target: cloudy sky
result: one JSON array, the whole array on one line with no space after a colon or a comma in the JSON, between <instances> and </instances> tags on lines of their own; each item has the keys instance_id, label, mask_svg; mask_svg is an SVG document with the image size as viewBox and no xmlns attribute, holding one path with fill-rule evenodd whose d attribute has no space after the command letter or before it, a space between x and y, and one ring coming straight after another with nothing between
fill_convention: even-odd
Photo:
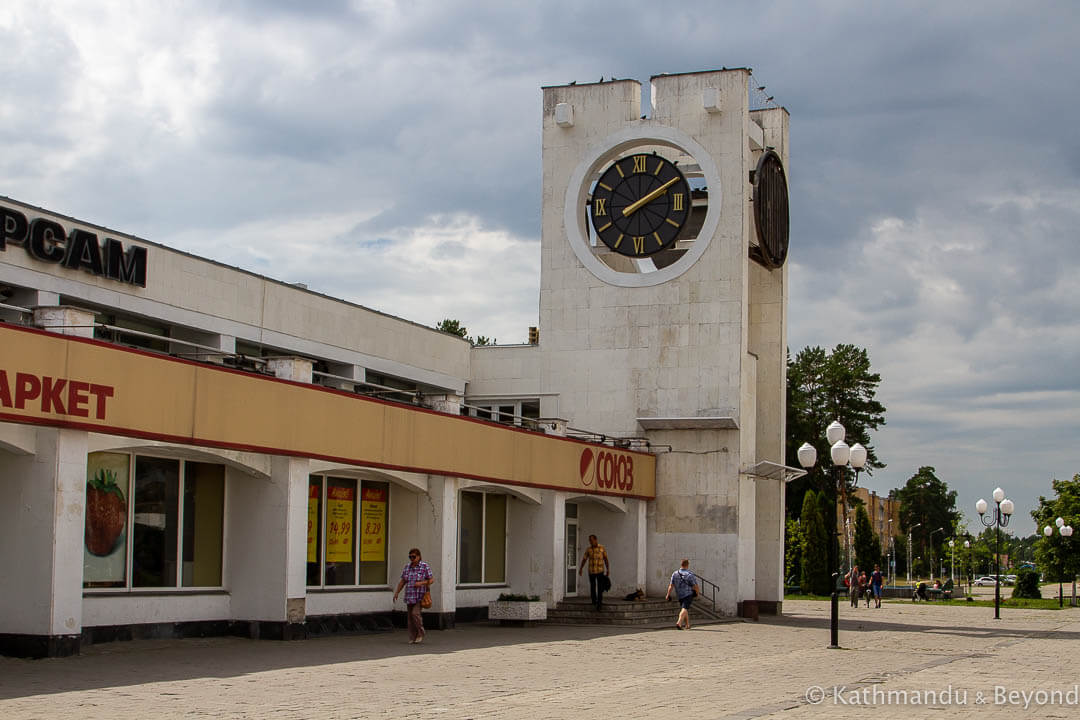
<instances>
[{"instance_id":1,"label":"cloudy sky","mask_svg":"<svg viewBox=\"0 0 1080 720\"><path fill-rule=\"evenodd\" d=\"M502 343L522 342L538 318L541 86L615 76L647 82L651 74L745 66L791 114L790 350L847 342L866 347L883 380L879 396L887 408L887 423L874 440L886 468L865 482L880 493L902 484L923 464L956 489L971 527L978 527L973 502L999 485L1017 502L1017 531L1032 532L1029 510L1051 481L1080 472L1080 242L1079 4L1075 2L772 2L660 3L653 1L604 2L181 0L95 2L6 0L0 11L0 194L428 324L449 316Z\"/></svg>"}]
</instances>

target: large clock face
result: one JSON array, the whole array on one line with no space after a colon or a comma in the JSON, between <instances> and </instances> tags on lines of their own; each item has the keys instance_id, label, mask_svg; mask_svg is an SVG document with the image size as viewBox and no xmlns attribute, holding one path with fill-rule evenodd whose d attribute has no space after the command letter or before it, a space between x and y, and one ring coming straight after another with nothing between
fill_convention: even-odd
<instances>
[{"instance_id":1,"label":"large clock face","mask_svg":"<svg viewBox=\"0 0 1080 720\"><path fill-rule=\"evenodd\" d=\"M705 148L690 136L674 128L644 122L624 128L587 147L568 178L562 220L567 240L577 258L588 271L605 283L622 287L650 287L674 279L692 267L703 256L719 226L721 202L720 170Z\"/></svg>"},{"instance_id":2,"label":"large clock face","mask_svg":"<svg viewBox=\"0 0 1080 720\"><path fill-rule=\"evenodd\" d=\"M691 206L690 188L684 176L672 162L659 154L632 154L611 164L598 180L592 194L590 215L597 237L614 252L631 257L643 257L652 255L672 246L690 216Z\"/></svg>"}]
</instances>

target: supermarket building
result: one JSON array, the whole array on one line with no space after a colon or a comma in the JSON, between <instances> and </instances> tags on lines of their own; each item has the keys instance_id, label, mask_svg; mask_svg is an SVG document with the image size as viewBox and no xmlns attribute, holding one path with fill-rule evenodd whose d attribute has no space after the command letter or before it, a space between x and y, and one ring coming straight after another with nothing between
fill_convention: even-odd
<instances>
[{"instance_id":1,"label":"supermarket building","mask_svg":"<svg viewBox=\"0 0 1080 720\"><path fill-rule=\"evenodd\" d=\"M544 88L542 238L539 337L528 345L476 347L456 336L0 196L0 558L5 569L0 597L0 653L36 657L72 654L87 643L134 637L218 634L284 639L376 626L404 608L390 600L408 548L420 547L436 574L430 623L442 627L486 617L487 603L503 593L538 595L550 605L583 592L576 568L587 534L598 534L612 558L613 592L661 593L681 556L720 587L719 608L730 615L781 612L784 483L797 472L783 465L786 316L786 183L783 192L783 252L760 227L776 222L763 210L768 163L787 165L787 111L749 109L747 70L653 77L651 117L641 120L640 84L627 81ZM629 256L595 241L604 206L590 203L600 174L646 157L678 161L694 197L688 223L662 252ZM658 189L642 202L667 202Z\"/></svg>"}]
</instances>

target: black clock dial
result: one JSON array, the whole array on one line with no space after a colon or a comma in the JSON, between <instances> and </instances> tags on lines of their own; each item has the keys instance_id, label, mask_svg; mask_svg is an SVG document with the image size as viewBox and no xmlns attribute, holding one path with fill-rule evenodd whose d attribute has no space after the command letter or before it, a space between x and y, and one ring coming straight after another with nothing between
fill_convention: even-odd
<instances>
[{"instance_id":1,"label":"black clock dial","mask_svg":"<svg viewBox=\"0 0 1080 720\"><path fill-rule=\"evenodd\" d=\"M761 156L754 174L753 204L758 245L758 252L751 256L770 269L781 267L785 263L789 242L789 204L786 177L781 159L777 153L769 149Z\"/></svg>"},{"instance_id":2,"label":"black clock dial","mask_svg":"<svg viewBox=\"0 0 1080 720\"><path fill-rule=\"evenodd\" d=\"M667 159L655 154L639 154L623 158L613 163L601 176L597 182L591 200L591 219L598 237L610 249L623 255L634 257L649 256L674 245L676 238L690 216L690 189L683 174Z\"/></svg>"}]
</instances>

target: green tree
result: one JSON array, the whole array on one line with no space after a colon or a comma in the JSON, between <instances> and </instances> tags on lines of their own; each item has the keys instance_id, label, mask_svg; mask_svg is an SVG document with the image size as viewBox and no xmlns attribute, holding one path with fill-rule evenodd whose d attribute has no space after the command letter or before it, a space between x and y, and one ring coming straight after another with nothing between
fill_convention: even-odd
<instances>
[{"instance_id":1,"label":"green tree","mask_svg":"<svg viewBox=\"0 0 1080 720\"><path fill-rule=\"evenodd\" d=\"M790 582L799 582L801 574L803 545L804 543L803 532L800 520L790 518L786 519L785 545L785 571L784 576L786 585L791 577L795 579Z\"/></svg>"},{"instance_id":2,"label":"green tree","mask_svg":"<svg viewBox=\"0 0 1080 720\"><path fill-rule=\"evenodd\" d=\"M905 486L896 490L895 495L900 502L900 516L901 530L905 532L912 527L912 555L921 556L928 569L930 557L928 553L932 550L936 555L934 567L941 556L941 543L947 543L948 538L952 537L961 515L956 508L956 491L950 490L946 484L936 476L932 466L923 466L908 480ZM934 534L935 547L929 547L930 533ZM936 532L938 528L943 528L945 532Z\"/></svg>"},{"instance_id":3,"label":"green tree","mask_svg":"<svg viewBox=\"0 0 1080 720\"><path fill-rule=\"evenodd\" d=\"M461 337L467 340L474 346L484 346L496 344L496 339L485 336L478 335L475 339L468 335L467 328L461 324L459 320L447 318L439 322L435 327L438 330Z\"/></svg>"},{"instance_id":4,"label":"green tree","mask_svg":"<svg viewBox=\"0 0 1080 720\"><path fill-rule=\"evenodd\" d=\"M874 533L865 507L861 506L856 510L854 537L854 550L857 564L860 568L869 572L873 569L874 565L880 565L882 553L880 541Z\"/></svg>"},{"instance_id":5,"label":"green tree","mask_svg":"<svg viewBox=\"0 0 1080 720\"><path fill-rule=\"evenodd\" d=\"M840 570L840 542L841 536L838 531L837 509L835 503L835 494L823 490L815 494L818 508L825 531L825 546L827 550L827 566L829 575Z\"/></svg>"},{"instance_id":6,"label":"green tree","mask_svg":"<svg viewBox=\"0 0 1080 720\"><path fill-rule=\"evenodd\" d=\"M442 320L435 326L437 330L458 336L463 338L467 338L467 330L458 320L446 318Z\"/></svg>"},{"instance_id":7,"label":"green tree","mask_svg":"<svg viewBox=\"0 0 1080 720\"><path fill-rule=\"evenodd\" d=\"M838 344L829 354L821 347L806 347L792 359L788 356L787 381L786 463L798 467L797 449L806 441L817 449L818 462L805 476L788 484L786 490L787 506L794 511L802 506L802 496L809 487L828 492L831 499L836 495L836 483L824 430L833 421L839 419L846 429L845 440L850 446L857 442L867 448L866 473L885 467L876 454L870 433L885 424L885 407L875 399L881 375L872 372L867 350L848 344ZM847 472L845 486L849 493L855 477Z\"/></svg>"},{"instance_id":8,"label":"green tree","mask_svg":"<svg viewBox=\"0 0 1080 720\"><path fill-rule=\"evenodd\" d=\"M1080 570L1080 536L1062 537L1056 524L1056 518L1062 517L1066 524L1074 528L1080 527L1080 473L1069 480L1052 480L1052 487L1057 497L1049 499L1040 495L1038 506L1030 513L1036 524L1039 537L1035 544L1035 556L1038 567L1043 570L1047 579L1053 581L1072 581ZM1047 525L1052 528L1050 537L1042 536L1043 530Z\"/></svg>"},{"instance_id":9,"label":"green tree","mask_svg":"<svg viewBox=\"0 0 1080 720\"><path fill-rule=\"evenodd\" d=\"M1012 592L1012 598L1041 598L1041 592L1038 573L1034 570L1029 568L1021 568L1017 574L1017 579Z\"/></svg>"},{"instance_id":10,"label":"green tree","mask_svg":"<svg viewBox=\"0 0 1080 720\"><path fill-rule=\"evenodd\" d=\"M802 548L800 585L804 593L824 595L831 592L829 577L826 528L820 513L818 495L811 490L805 494L800 518L804 540Z\"/></svg>"}]
</instances>

